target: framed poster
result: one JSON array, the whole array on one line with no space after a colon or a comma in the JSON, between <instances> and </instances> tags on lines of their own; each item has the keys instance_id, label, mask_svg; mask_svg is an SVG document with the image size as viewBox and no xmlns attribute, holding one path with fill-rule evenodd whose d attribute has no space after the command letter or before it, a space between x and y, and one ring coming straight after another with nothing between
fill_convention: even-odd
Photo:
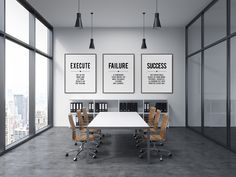
<instances>
[{"instance_id":1,"label":"framed poster","mask_svg":"<svg viewBox=\"0 0 236 177\"><path fill-rule=\"evenodd\" d=\"M144 93L173 93L173 65L172 67L173 59L173 54L142 54L141 57L141 75L142 79L141 84L141 92Z\"/></svg>"},{"instance_id":2,"label":"framed poster","mask_svg":"<svg viewBox=\"0 0 236 177\"><path fill-rule=\"evenodd\" d=\"M134 58L134 54L103 54L103 93L134 93L134 75L135 69Z\"/></svg>"},{"instance_id":3,"label":"framed poster","mask_svg":"<svg viewBox=\"0 0 236 177\"><path fill-rule=\"evenodd\" d=\"M65 86L65 93L96 93L96 54L65 54L64 64Z\"/></svg>"}]
</instances>

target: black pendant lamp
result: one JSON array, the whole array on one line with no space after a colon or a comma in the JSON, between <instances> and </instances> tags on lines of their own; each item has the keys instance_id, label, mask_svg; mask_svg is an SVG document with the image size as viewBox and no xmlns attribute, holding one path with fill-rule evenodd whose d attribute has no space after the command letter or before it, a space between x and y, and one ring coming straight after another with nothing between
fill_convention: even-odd
<instances>
[{"instance_id":1,"label":"black pendant lamp","mask_svg":"<svg viewBox=\"0 0 236 177\"><path fill-rule=\"evenodd\" d=\"M147 13L143 12L143 37L142 42L141 49L147 49L146 41L145 36L145 14Z\"/></svg>"},{"instance_id":2,"label":"black pendant lamp","mask_svg":"<svg viewBox=\"0 0 236 177\"><path fill-rule=\"evenodd\" d=\"M154 20L153 28L156 29L161 27L161 25L158 11L158 0L156 0L156 10Z\"/></svg>"},{"instance_id":3,"label":"black pendant lamp","mask_svg":"<svg viewBox=\"0 0 236 177\"><path fill-rule=\"evenodd\" d=\"M78 0L78 11L76 20L75 25L75 27L80 28L78 29L83 29L82 20L80 10L80 0Z\"/></svg>"},{"instance_id":4,"label":"black pendant lamp","mask_svg":"<svg viewBox=\"0 0 236 177\"><path fill-rule=\"evenodd\" d=\"M93 36L93 12L91 12L91 37L90 42L89 49L95 49L94 41Z\"/></svg>"}]
</instances>

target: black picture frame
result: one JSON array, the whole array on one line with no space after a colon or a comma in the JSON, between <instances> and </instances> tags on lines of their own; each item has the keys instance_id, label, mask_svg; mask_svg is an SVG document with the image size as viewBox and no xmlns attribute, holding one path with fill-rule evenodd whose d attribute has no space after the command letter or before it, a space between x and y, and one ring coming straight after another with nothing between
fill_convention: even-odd
<instances>
[{"instance_id":1,"label":"black picture frame","mask_svg":"<svg viewBox=\"0 0 236 177\"><path fill-rule=\"evenodd\" d=\"M173 53L142 53L141 56L141 93L144 94L173 94L173 90L174 86L173 86L174 84L173 79L174 81L173 76L174 76L173 74L174 70L173 68L174 62L173 64L174 60L173 61L174 56ZM171 66L171 73L172 71L171 78L171 92L144 92L143 89L143 65L142 67L143 61L143 56L146 55L171 55L171 61L172 65Z\"/></svg>"},{"instance_id":2,"label":"black picture frame","mask_svg":"<svg viewBox=\"0 0 236 177\"><path fill-rule=\"evenodd\" d=\"M97 54L95 53L65 53L64 56L64 93L67 94L96 94L97 92ZM93 56L91 55L95 56L95 67L94 76L95 82L94 80L95 84L94 82L95 86L95 91L93 92L68 92L66 89L66 56L69 55L89 55Z\"/></svg>"},{"instance_id":3,"label":"black picture frame","mask_svg":"<svg viewBox=\"0 0 236 177\"><path fill-rule=\"evenodd\" d=\"M135 92L135 54L133 53L103 53L102 56L102 89L103 94L134 94ZM104 89L104 57L108 55L129 55L133 56L133 85L132 92L106 92Z\"/></svg>"}]
</instances>

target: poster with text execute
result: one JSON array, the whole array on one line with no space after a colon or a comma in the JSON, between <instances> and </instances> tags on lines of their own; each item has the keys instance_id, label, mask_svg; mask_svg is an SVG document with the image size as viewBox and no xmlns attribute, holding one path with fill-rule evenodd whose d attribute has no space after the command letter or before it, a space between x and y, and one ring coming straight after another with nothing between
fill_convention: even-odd
<instances>
[{"instance_id":1,"label":"poster with text execute","mask_svg":"<svg viewBox=\"0 0 236 177\"><path fill-rule=\"evenodd\" d=\"M96 54L65 54L65 93L96 93Z\"/></svg>"},{"instance_id":2,"label":"poster with text execute","mask_svg":"<svg viewBox=\"0 0 236 177\"><path fill-rule=\"evenodd\" d=\"M172 66L173 58L173 54L142 54L141 58L142 68L142 81L141 92L144 93L173 93L173 70Z\"/></svg>"},{"instance_id":3,"label":"poster with text execute","mask_svg":"<svg viewBox=\"0 0 236 177\"><path fill-rule=\"evenodd\" d=\"M134 54L103 54L103 92L106 93L134 93L134 72L135 68L134 61Z\"/></svg>"}]
</instances>

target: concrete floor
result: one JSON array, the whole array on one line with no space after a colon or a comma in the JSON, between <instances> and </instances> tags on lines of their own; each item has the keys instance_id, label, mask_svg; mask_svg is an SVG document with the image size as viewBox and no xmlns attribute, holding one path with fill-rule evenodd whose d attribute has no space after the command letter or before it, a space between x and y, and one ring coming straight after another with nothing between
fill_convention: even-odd
<instances>
[{"instance_id":1,"label":"concrete floor","mask_svg":"<svg viewBox=\"0 0 236 177\"><path fill-rule=\"evenodd\" d=\"M185 128L170 128L168 131L168 143L163 147L172 151L173 157L169 159L165 158L163 162L160 162L157 156L152 157L152 164L147 164L145 159L140 159L137 157L138 153L132 135L128 131L118 135L113 131L106 130L106 135L104 139L104 144L100 147L97 159L91 159L88 165L85 160L85 154L81 155L77 162L72 161L73 155L65 158L65 151L75 148L71 140L71 130L68 128L53 128L10 152L0 157L0 177L73 177L77 176L84 177L151 177L155 176L166 177L216 177L220 176L229 177L236 177L236 154L233 153L221 147L190 130Z\"/></svg>"}]
</instances>

